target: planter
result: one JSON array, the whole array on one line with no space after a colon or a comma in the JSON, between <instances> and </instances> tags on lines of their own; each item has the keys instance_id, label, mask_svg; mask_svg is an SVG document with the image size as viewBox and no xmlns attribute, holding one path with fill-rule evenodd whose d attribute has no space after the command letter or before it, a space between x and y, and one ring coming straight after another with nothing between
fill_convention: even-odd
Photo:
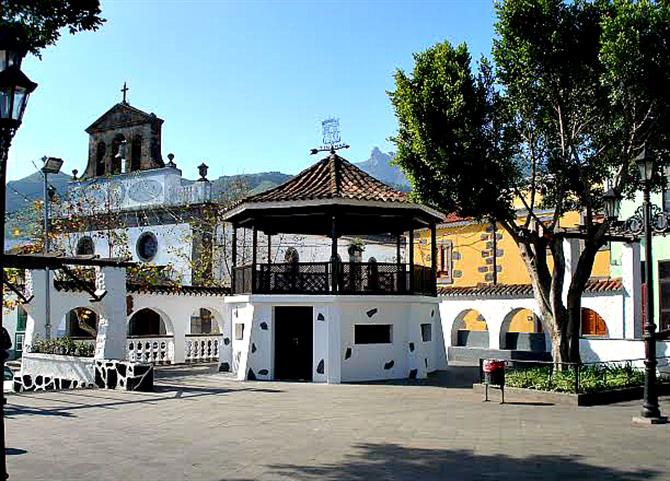
<instances>
[{"instance_id":1,"label":"planter","mask_svg":"<svg viewBox=\"0 0 670 481\"><path fill-rule=\"evenodd\" d=\"M14 390L18 392L27 391L35 391L65 389L84 387L94 387L95 383L93 358L39 353L24 353L22 360L20 375L14 378Z\"/></svg>"},{"instance_id":2,"label":"planter","mask_svg":"<svg viewBox=\"0 0 670 481\"><path fill-rule=\"evenodd\" d=\"M515 402L541 402L559 405L582 406L588 406L603 405L626 401L639 400L643 399L643 387L634 387L598 392L576 394L512 387L505 387L505 397L507 401ZM658 385L657 391L659 395L666 395L670 394L670 383L662 383ZM483 384L473 384L473 391L483 395L485 388Z\"/></svg>"}]
</instances>

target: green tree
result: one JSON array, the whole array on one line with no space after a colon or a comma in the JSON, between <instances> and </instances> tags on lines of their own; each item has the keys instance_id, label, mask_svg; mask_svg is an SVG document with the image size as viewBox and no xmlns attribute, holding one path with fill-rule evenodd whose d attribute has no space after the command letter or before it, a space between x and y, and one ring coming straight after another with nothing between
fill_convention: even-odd
<instances>
[{"instance_id":1,"label":"green tree","mask_svg":"<svg viewBox=\"0 0 670 481\"><path fill-rule=\"evenodd\" d=\"M10 26L16 28L25 39L30 52L39 56L42 49L57 42L60 36L61 29L66 28L72 34L84 31L95 31L106 21L100 17L101 12L99 0L0 0L0 26Z\"/></svg>"},{"instance_id":2,"label":"green tree","mask_svg":"<svg viewBox=\"0 0 670 481\"><path fill-rule=\"evenodd\" d=\"M667 2L609 0L564 2L559 0L510 0L496 3L497 21L491 65L483 58L475 75L466 44L453 47L446 41L416 55L413 73L396 72L396 88L390 95L399 123L396 161L411 178L415 198L476 219L495 218L518 244L552 343L552 352L555 362L579 361L581 298L599 248L606 242L607 220L601 216L603 189L609 185L629 197L638 187L634 158L645 144L659 156L657 186L663 181L659 171L668 158L670 123L670 10ZM583 212L583 247L571 278L565 278L566 263L559 220L567 211ZM513 200L523 201L523 216L519 221ZM563 298L564 282L569 288L566 303Z\"/></svg>"}]
</instances>

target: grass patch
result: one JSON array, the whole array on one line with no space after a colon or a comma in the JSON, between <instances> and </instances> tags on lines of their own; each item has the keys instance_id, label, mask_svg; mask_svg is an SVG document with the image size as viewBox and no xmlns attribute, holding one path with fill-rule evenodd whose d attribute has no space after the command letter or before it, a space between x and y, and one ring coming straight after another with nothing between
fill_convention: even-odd
<instances>
[{"instance_id":1,"label":"grass patch","mask_svg":"<svg viewBox=\"0 0 670 481\"><path fill-rule=\"evenodd\" d=\"M635 367L630 363L623 363L614 365L593 365L567 368L563 370L556 370L553 366L522 368L514 368L506 371L506 386L567 393L585 393L600 392L644 385L644 371Z\"/></svg>"}]
</instances>

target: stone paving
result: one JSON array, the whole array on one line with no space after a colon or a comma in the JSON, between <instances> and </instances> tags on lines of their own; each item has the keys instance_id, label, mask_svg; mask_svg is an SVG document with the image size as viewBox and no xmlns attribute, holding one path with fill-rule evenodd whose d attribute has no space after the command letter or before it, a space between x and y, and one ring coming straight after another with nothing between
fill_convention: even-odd
<instances>
[{"instance_id":1,"label":"stone paving","mask_svg":"<svg viewBox=\"0 0 670 481\"><path fill-rule=\"evenodd\" d=\"M516 403L502 405L482 402L456 373L448 373L428 383L331 385L267 382L238 382L221 374L176 369L162 373L157 393L137 393L95 390L9 395L7 424L8 464L11 480L115 481L136 480L417 480L464 481L475 480L608 480L613 481L670 480L670 426L633 426L630 419L639 412L639 402L588 408ZM670 398L662 399L662 410L670 414Z\"/></svg>"}]
</instances>

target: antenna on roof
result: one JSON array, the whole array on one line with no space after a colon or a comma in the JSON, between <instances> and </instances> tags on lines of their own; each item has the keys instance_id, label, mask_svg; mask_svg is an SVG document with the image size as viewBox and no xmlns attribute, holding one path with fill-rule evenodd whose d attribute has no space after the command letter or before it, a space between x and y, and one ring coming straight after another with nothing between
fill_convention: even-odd
<instances>
[{"instance_id":1,"label":"antenna on roof","mask_svg":"<svg viewBox=\"0 0 670 481\"><path fill-rule=\"evenodd\" d=\"M319 152L329 152L333 155L337 150L349 148L349 146L341 141L341 137L339 123L339 119L333 118L322 120L323 143L320 147L311 149L310 154L313 155Z\"/></svg>"}]
</instances>

